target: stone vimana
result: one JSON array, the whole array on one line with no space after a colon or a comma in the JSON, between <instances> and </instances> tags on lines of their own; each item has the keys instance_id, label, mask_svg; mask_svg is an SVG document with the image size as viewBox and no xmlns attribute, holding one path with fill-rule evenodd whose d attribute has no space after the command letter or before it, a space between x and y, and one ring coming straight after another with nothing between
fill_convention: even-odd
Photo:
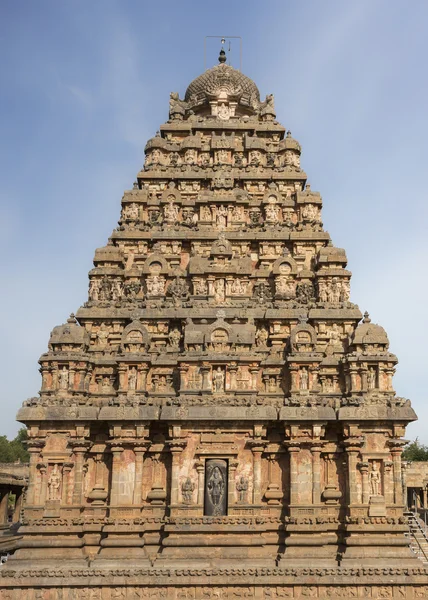
<instances>
[{"instance_id":1,"label":"stone vimana","mask_svg":"<svg viewBox=\"0 0 428 600\"><path fill-rule=\"evenodd\" d=\"M191 82L182 101L176 92L170 95L168 120L145 146L145 162L132 189L124 193L119 223L105 247L97 249L89 279L88 301L66 323L52 329L47 352L40 359L42 382L40 396L26 401L17 416L29 429L30 473L18 550L0 570L1 599L54 600L214 599L333 598L407 599L428 598L428 570L409 548L402 487L401 458L406 425L417 418L408 400L396 396L392 380L398 359L390 351L386 332L350 300L350 278L345 251L334 246L322 223L320 193L311 190L300 164L301 146L276 119L273 95L262 101L256 83L226 63L223 49L218 64Z\"/></svg>"}]
</instances>

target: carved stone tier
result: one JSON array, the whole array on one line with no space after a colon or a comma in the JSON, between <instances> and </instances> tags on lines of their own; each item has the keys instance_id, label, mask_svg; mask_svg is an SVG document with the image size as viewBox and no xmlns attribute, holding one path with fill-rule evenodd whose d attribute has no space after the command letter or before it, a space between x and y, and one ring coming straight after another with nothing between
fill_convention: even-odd
<instances>
[{"instance_id":1,"label":"carved stone tier","mask_svg":"<svg viewBox=\"0 0 428 600\"><path fill-rule=\"evenodd\" d=\"M119 222L105 246L97 249L89 276L88 300L62 325L53 328L47 351L40 359L42 382L40 396L26 401L17 416L29 428L30 474L19 548L0 571L0 598L16 599L24 587L29 600L177 598L402 598L411 600L428 596L428 575L423 564L410 552L404 515L401 473L401 453L406 425L417 418L408 400L396 396L392 382L398 358L390 352L387 333L351 302L346 252L334 246L322 223L322 196L311 189L300 163L301 146L276 120L273 95L262 101L255 83L225 63L222 53L220 64L192 82L183 100L171 93L169 120L145 146L145 159L133 188L123 194Z\"/></svg>"}]
</instances>

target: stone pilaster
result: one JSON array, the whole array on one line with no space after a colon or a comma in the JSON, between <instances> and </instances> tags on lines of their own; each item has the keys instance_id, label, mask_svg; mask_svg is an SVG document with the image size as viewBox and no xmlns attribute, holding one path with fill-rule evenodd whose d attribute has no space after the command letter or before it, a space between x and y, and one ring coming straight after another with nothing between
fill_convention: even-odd
<instances>
[{"instance_id":1,"label":"stone pilaster","mask_svg":"<svg viewBox=\"0 0 428 600\"><path fill-rule=\"evenodd\" d=\"M321 499L321 455L322 447L317 444L311 447L312 459L312 502L316 505L320 503Z\"/></svg>"},{"instance_id":2,"label":"stone pilaster","mask_svg":"<svg viewBox=\"0 0 428 600\"><path fill-rule=\"evenodd\" d=\"M74 461L74 484L72 500L73 505L81 505L83 493L83 481L84 457L90 444L90 443L84 440L77 440L70 443L73 449Z\"/></svg>"},{"instance_id":3,"label":"stone pilaster","mask_svg":"<svg viewBox=\"0 0 428 600\"><path fill-rule=\"evenodd\" d=\"M120 469L121 459L123 451L123 447L119 445L111 444L112 464L111 486L110 495L110 506L116 506L119 504L120 482Z\"/></svg>"},{"instance_id":4,"label":"stone pilaster","mask_svg":"<svg viewBox=\"0 0 428 600\"><path fill-rule=\"evenodd\" d=\"M260 442L252 442L251 448L253 455L253 504L257 505L261 503L261 459L262 453L264 449L264 445Z\"/></svg>"},{"instance_id":5,"label":"stone pilaster","mask_svg":"<svg viewBox=\"0 0 428 600\"><path fill-rule=\"evenodd\" d=\"M170 440L169 445L172 459L171 476L171 505L174 506L178 505L179 501L179 476L180 456L187 444L186 440Z\"/></svg>"},{"instance_id":6,"label":"stone pilaster","mask_svg":"<svg viewBox=\"0 0 428 600\"><path fill-rule=\"evenodd\" d=\"M133 495L133 504L137 506L141 504L142 500L142 487L143 475L144 457L147 450L149 448L150 442L143 441L138 443L134 445L135 463L135 475Z\"/></svg>"}]
</instances>

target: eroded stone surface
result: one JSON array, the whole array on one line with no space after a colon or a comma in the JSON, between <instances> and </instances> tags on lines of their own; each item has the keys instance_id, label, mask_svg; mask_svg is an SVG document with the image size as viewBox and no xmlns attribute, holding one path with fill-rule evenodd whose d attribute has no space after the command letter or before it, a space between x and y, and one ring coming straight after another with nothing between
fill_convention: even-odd
<instances>
[{"instance_id":1,"label":"eroded stone surface","mask_svg":"<svg viewBox=\"0 0 428 600\"><path fill-rule=\"evenodd\" d=\"M255 83L223 63L191 83L184 100L171 93L169 119L145 147L145 162L132 189L124 193L119 223L105 247L97 249L89 280L88 301L66 323L53 329L48 350L41 358L42 387L39 396L25 402L17 417L29 427L30 477L20 549L1 571L4 588L1 598L16 598L24 586L29 600L141 598L421 598L428 580L424 566L409 552L403 515L401 455L405 425L416 418L408 400L396 397L392 381L397 362L383 328L369 321L350 300L350 278L345 251L334 246L321 221L321 194L312 191L300 166L301 147L275 119L273 95L262 103Z\"/></svg>"}]
</instances>

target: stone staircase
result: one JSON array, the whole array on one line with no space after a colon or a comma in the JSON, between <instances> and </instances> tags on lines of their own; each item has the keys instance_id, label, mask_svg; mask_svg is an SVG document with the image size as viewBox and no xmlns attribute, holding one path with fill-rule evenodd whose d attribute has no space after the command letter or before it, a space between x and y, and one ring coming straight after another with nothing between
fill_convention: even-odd
<instances>
[{"instance_id":1,"label":"stone staircase","mask_svg":"<svg viewBox=\"0 0 428 600\"><path fill-rule=\"evenodd\" d=\"M410 548L415 555L426 565L428 565L428 531L424 522L419 517L417 514L410 511L404 513L409 530L409 533L405 534L409 541Z\"/></svg>"}]
</instances>

